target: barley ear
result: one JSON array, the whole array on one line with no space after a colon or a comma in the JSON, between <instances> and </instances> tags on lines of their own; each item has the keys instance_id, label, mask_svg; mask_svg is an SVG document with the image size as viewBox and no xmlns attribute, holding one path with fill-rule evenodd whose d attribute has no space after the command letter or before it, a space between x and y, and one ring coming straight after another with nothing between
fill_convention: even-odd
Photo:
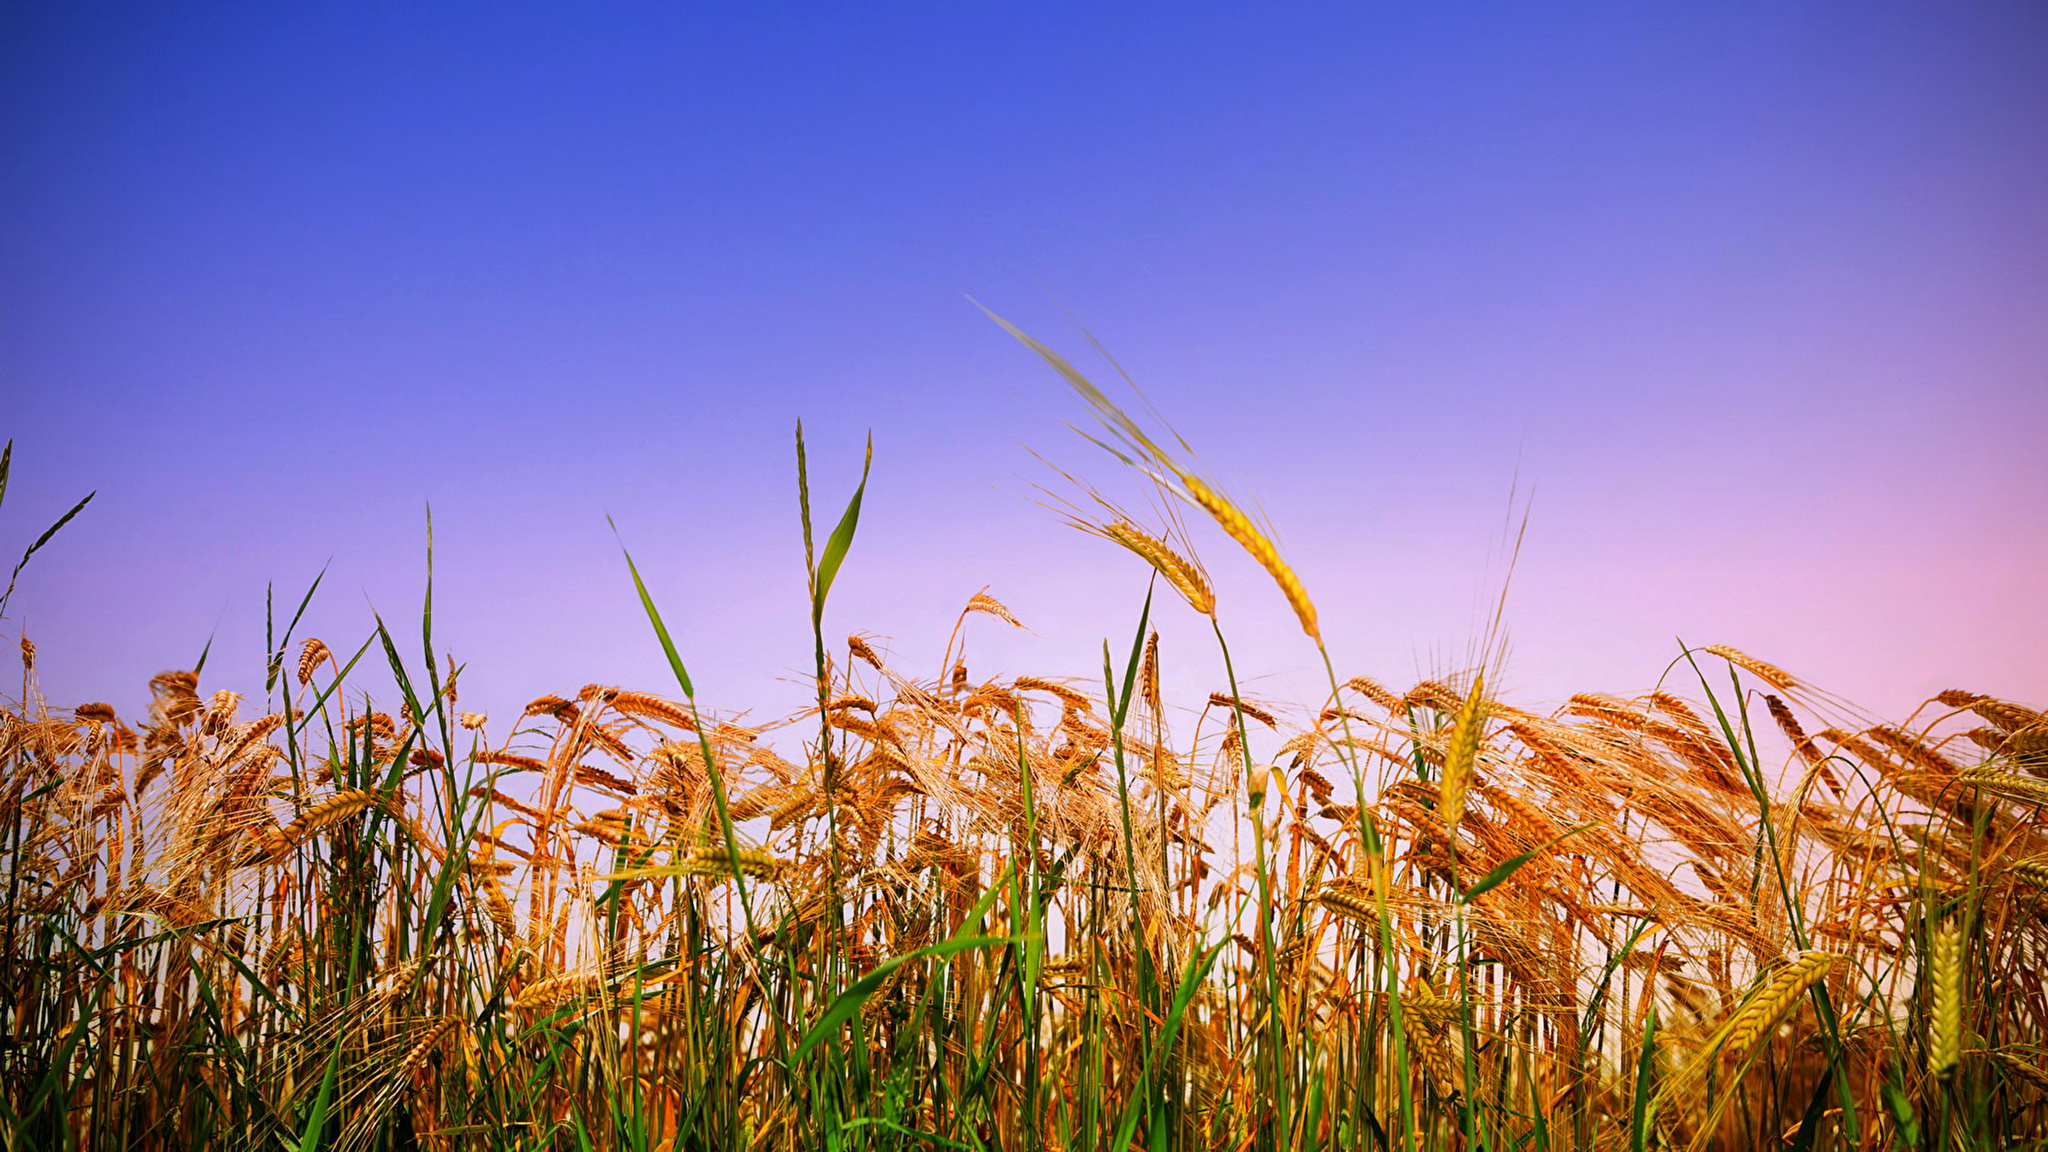
<instances>
[{"instance_id":1,"label":"barley ear","mask_svg":"<svg viewBox=\"0 0 2048 1152\"><path fill-rule=\"evenodd\" d=\"M1177 476L1195 503L1209 513L1227 535L1243 547L1272 577L1295 612L1306 635L1320 644L1320 633L1316 610L1300 580L1286 563L1273 543L1242 510L1198 477L1173 465L1171 461L1161 461L1174 469Z\"/></svg>"},{"instance_id":2,"label":"barley ear","mask_svg":"<svg viewBox=\"0 0 2048 1152\"><path fill-rule=\"evenodd\" d=\"M1937 926L1932 933L1930 964L1933 981L1929 1045L1930 1072L1942 1077L1951 1076L1959 1064L1961 1052L1963 966L1961 925L1951 919Z\"/></svg>"},{"instance_id":3,"label":"barley ear","mask_svg":"<svg viewBox=\"0 0 2048 1152\"><path fill-rule=\"evenodd\" d=\"M1441 786L1440 814L1447 829L1455 830L1461 819L1485 720L1483 675L1475 676L1471 689L1456 715L1446 750Z\"/></svg>"},{"instance_id":4,"label":"barley ear","mask_svg":"<svg viewBox=\"0 0 2048 1152\"><path fill-rule=\"evenodd\" d=\"M1202 615L1214 617L1216 608L1214 593L1201 569L1176 552L1163 540L1151 535L1127 520L1119 519L1101 528L1101 534L1136 554L1158 571L1195 611Z\"/></svg>"},{"instance_id":5,"label":"barley ear","mask_svg":"<svg viewBox=\"0 0 2048 1152\"><path fill-rule=\"evenodd\" d=\"M1811 949L1795 955L1766 982L1756 990L1730 1023L1723 1046L1724 1051L1739 1058L1748 1054L1761 1040L1793 1007L1810 986L1827 975L1839 959L1835 954Z\"/></svg>"}]
</instances>

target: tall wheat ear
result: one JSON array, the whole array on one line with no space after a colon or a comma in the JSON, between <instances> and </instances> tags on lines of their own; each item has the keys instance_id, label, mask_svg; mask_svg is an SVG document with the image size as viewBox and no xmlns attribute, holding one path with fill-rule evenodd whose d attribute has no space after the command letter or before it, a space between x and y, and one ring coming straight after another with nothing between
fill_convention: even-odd
<instances>
[{"instance_id":1,"label":"tall wheat ear","mask_svg":"<svg viewBox=\"0 0 2048 1152\"><path fill-rule=\"evenodd\" d=\"M1268 572L1295 613L1305 634L1320 646L1321 636L1317 611L1305 587L1274 542L1271 531L1219 487L1199 475L1186 441L1159 419L1164 431L1156 439L1063 356L986 308L987 315L1059 373L1092 408L1113 444L1088 435L1089 439L1147 476L1163 491L1207 513L1223 531ZM1179 446L1180 452L1169 451L1158 441L1168 437ZM1125 380L1142 402L1143 396L1126 375Z\"/></svg>"}]
</instances>

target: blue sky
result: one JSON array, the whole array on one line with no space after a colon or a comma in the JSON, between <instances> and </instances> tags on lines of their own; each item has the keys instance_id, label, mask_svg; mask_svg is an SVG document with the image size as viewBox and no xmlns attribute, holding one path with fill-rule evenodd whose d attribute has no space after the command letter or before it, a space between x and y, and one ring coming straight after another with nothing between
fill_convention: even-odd
<instances>
[{"instance_id":1,"label":"blue sky","mask_svg":"<svg viewBox=\"0 0 2048 1152\"><path fill-rule=\"evenodd\" d=\"M440 634L474 667L465 690L498 711L587 682L662 683L604 517L615 516L672 617L710 703L771 714L798 702L808 656L790 433L804 419L821 492L842 499L871 428L877 455L868 513L828 626L874 633L928 675L962 601L986 584L1033 632L975 634L977 674L1090 675L1104 635L1128 635L1145 575L1034 504L1034 448L1127 497L1126 477L1064 429L1080 405L966 300L970 295L1078 355L1077 322L1105 340L1221 478L1262 504L1320 603L1341 669L1402 683L1458 661L1500 576L1511 486L1535 498L1510 607L1512 690L1531 699L1648 687L1685 639L1738 644L1886 714L1950 685L2042 701L2048 404L2048 11L2016 5L1080 6L230 6L12 5L0 17L0 390L16 455L0 540L25 542L86 489L95 504L28 569L5 626L35 637L52 699L139 704L143 680L215 643L222 684L256 676L265 583L292 597L331 563L310 629L337 644L418 604L425 505L435 507ZM1263 577L1213 534L1200 541L1260 690L1304 703L1317 669ZM1201 633L1185 615L1167 620L1191 692L1221 686Z\"/></svg>"}]
</instances>

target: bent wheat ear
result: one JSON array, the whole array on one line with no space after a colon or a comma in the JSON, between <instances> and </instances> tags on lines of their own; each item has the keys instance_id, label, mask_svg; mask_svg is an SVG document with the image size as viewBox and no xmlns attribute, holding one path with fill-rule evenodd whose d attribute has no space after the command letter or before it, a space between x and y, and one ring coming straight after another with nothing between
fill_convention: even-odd
<instances>
[{"instance_id":1,"label":"bent wheat ear","mask_svg":"<svg viewBox=\"0 0 2048 1152\"><path fill-rule=\"evenodd\" d=\"M1409 1050L1419 1057L1428 1078L1447 1100L1456 1100L1462 1098L1464 1086L1462 1076L1437 1037L1417 1014L1411 1012L1402 1014L1402 1028Z\"/></svg>"},{"instance_id":2,"label":"bent wheat ear","mask_svg":"<svg viewBox=\"0 0 2048 1152\"><path fill-rule=\"evenodd\" d=\"M1320 633L1316 610L1303 585L1272 542L1241 509L1198 477L1162 458L1161 462L1171 468L1194 502L1211 516L1225 532L1254 558L1276 582L1309 638L1320 643Z\"/></svg>"},{"instance_id":3,"label":"bent wheat ear","mask_svg":"<svg viewBox=\"0 0 2048 1152\"><path fill-rule=\"evenodd\" d=\"M1349 881L1333 881L1323 886L1314 897L1315 902L1335 913L1369 927L1376 928L1379 922L1372 895L1363 885Z\"/></svg>"},{"instance_id":4,"label":"bent wheat ear","mask_svg":"<svg viewBox=\"0 0 2048 1152\"><path fill-rule=\"evenodd\" d=\"M966 612L981 612L995 617L1019 629L1025 628L1008 608L985 591L980 591L970 597L965 609Z\"/></svg>"},{"instance_id":5,"label":"bent wheat ear","mask_svg":"<svg viewBox=\"0 0 2048 1152\"><path fill-rule=\"evenodd\" d=\"M1244 715L1258 721L1267 727L1278 729L1278 720L1271 712L1241 699L1222 692L1212 692L1209 697L1209 705L1224 711L1241 710Z\"/></svg>"},{"instance_id":6,"label":"bent wheat ear","mask_svg":"<svg viewBox=\"0 0 2048 1152\"><path fill-rule=\"evenodd\" d=\"M1127 520L1118 520L1102 527L1101 534L1144 559L1175 588L1198 614L1214 617L1216 608L1214 592L1205 576L1198 567L1174 551L1162 540L1149 534Z\"/></svg>"},{"instance_id":7,"label":"bent wheat ear","mask_svg":"<svg viewBox=\"0 0 2048 1152\"><path fill-rule=\"evenodd\" d=\"M303 642L296 669L296 679L301 686L309 684L320 664L331 660L332 656L328 646L318 638L309 638Z\"/></svg>"},{"instance_id":8,"label":"bent wheat ear","mask_svg":"<svg viewBox=\"0 0 2048 1152\"><path fill-rule=\"evenodd\" d=\"M2048 890L2048 856L2024 858L2007 864L2005 870L2016 877L2035 887Z\"/></svg>"},{"instance_id":9,"label":"bent wheat ear","mask_svg":"<svg viewBox=\"0 0 2048 1152\"><path fill-rule=\"evenodd\" d=\"M342 821L376 804L385 803L385 798L378 792L368 789L341 789L332 794L328 798L302 814L283 829L283 836L288 846L295 846L314 832Z\"/></svg>"},{"instance_id":10,"label":"bent wheat ear","mask_svg":"<svg viewBox=\"0 0 2048 1152\"><path fill-rule=\"evenodd\" d=\"M1970 769L1956 778L1959 783L2018 803L2048 807L2048 783L2028 776L2000 771L1993 767L1984 766Z\"/></svg>"},{"instance_id":11,"label":"bent wheat ear","mask_svg":"<svg viewBox=\"0 0 2048 1152\"><path fill-rule=\"evenodd\" d=\"M1303 585L1265 531L1235 503L1194 472L1190 465L1160 445L1159 439L1171 439L1188 453L1186 442L1168 427L1164 437L1154 438L1062 356L984 307L987 315L1056 370L1095 411L1104 426L1122 449L1088 437L1149 477L1163 489L1201 508L1272 576L1295 613L1306 635L1320 646L1321 640L1316 610Z\"/></svg>"},{"instance_id":12,"label":"bent wheat ear","mask_svg":"<svg viewBox=\"0 0 2048 1152\"><path fill-rule=\"evenodd\" d=\"M1812 985L1826 976L1840 958L1834 954L1816 950L1810 950L1796 955L1753 994L1731 1022L1722 1050L1739 1057L1748 1053L1766 1033L1785 1016Z\"/></svg>"},{"instance_id":13,"label":"bent wheat ear","mask_svg":"<svg viewBox=\"0 0 2048 1152\"><path fill-rule=\"evenodd\" d=\"M603 973L578 971L567 973L540 980L528 986L513 998L513 1007L520 1009L543 1010L575 1000L601 996L606 989Z\"/></svg>"},{"instance_id":14,"label":"bent wheat ear","mask_svg":"<svg viewBox=\"0 0 2048 1152\"><path fill-rule=\"evenodd\" d=\"M1721 657L1730 663L1750 672L1765 683L1780 691L1790 690L1798 684L1797 679L1776 666L1758 659L1730 646L1717 644L1701 647L1701 652Z\"/></svg>"}]
</instances>

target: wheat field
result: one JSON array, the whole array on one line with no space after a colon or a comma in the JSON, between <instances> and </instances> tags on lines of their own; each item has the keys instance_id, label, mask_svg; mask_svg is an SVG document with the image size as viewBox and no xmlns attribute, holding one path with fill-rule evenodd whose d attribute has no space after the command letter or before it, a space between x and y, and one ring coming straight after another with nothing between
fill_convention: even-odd
<instances>
[{"instance_id":1,"label":"wheat field","mask_svg":"<svg viewBox=\"0 0 2048 1152\"><path fill-rule=\"evenodd\" d=\"M936 676L892 669L861 635L827 639L826 598L856 534L864 482L831 532L813 536L802 442L816 702L796 715L743 725L728 702L703 701L631 558L622 563L676 679L666 686L572 686L522 705L467 701L426 617L416 640L384 627L339 648L276 627L260 703L176 670L154 678L146 717L44 700L25 638L18 689L1 712L0 1132L8 1149L1277 1149L2048 1148L2048 716L2016 702L1955 688L1895 724L1859 718L1799 675L1727 646L1685 651L1675 686L1636 696L1583 692L1555 710L1527 710L1491 692L1492 659L1405 686L1337 670L1309 592L1257 519L1057 356L1020 333L1092 403L1129 461L1269 572L1328 671L1329 695L1288 709L1246 698L1235 677L1202 699L1164 699L1158 616L1174 599L1200 616L1230 669L1226 626L1184 523L1136 517L1086 491L1071 518L1156 571L1155 594L1105 665L1041 677L971 667L951 649ZM983 593L964 604L956 633L1017 625L1004 604ZM382 702L357 687L372 668L399 686Z\"/></svg>"}]
</instances>

